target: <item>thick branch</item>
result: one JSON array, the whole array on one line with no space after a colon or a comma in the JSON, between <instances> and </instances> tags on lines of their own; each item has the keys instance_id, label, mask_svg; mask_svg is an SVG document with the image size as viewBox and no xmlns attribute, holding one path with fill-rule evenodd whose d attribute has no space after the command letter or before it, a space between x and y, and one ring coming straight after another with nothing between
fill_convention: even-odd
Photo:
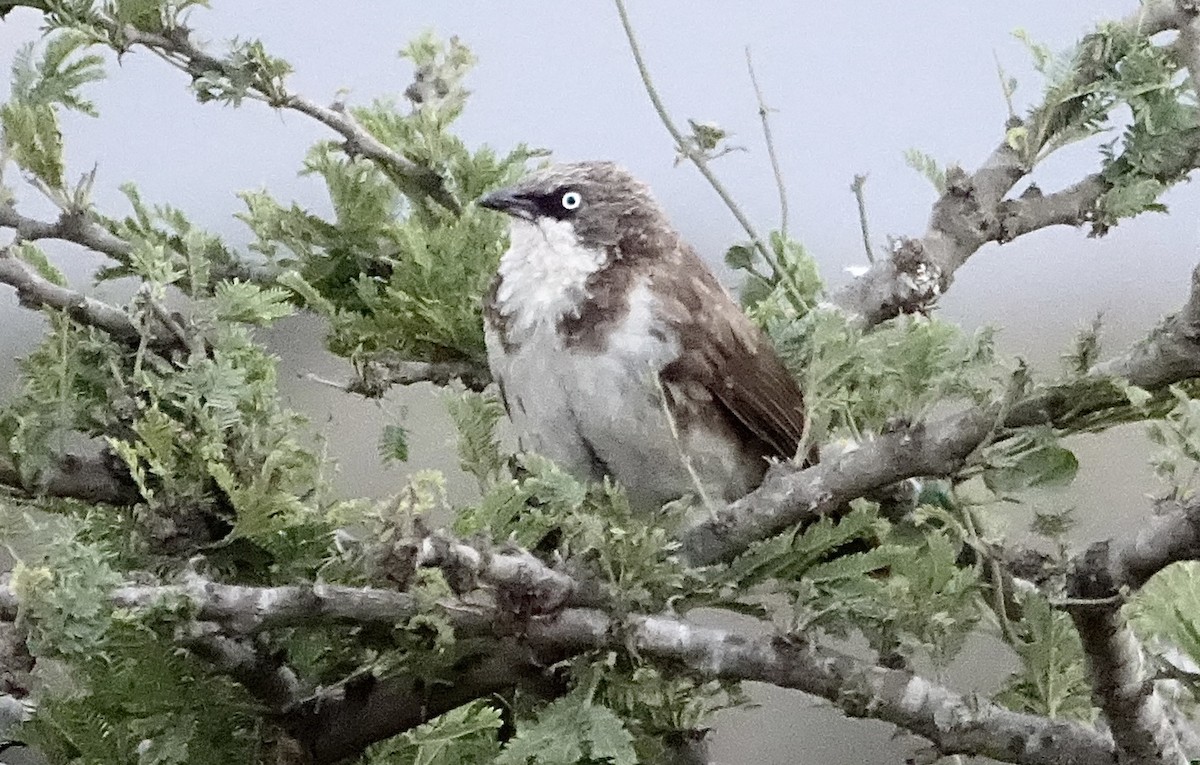
<instances>
[{"instance_id":1,"label":"thick branch","mask_svg":"<svg viewBox=\"0 0 1200 765\"><path fill-rule=\"evenodd\" d=\"M33 241L45 239L55 239L73 242L118 260L126 260L132 252L131 244L110 233L83 213L63 213L58 220L52 223L22 216L11 203L0 205L0 227L14 229L18 240Z\"/></svg>"},{"instance_id":2,"label":"thick branch","mask_svg":"<svg viewBox=\"0 0 1200 765\"><path fill-rule=\"evenodd\" d=\"M1103 712L1122 755L1120 762L1132 765L1186 765L1188 759L1183 752L1163 705L1147 672L1141 646L1116 605L1071 607L1069 611L1081 639L1090 674L1094 700ZM1073 593L1076 597L1089 597L1081 590Z\"/></svg>"},{"instance_id":3,"label":"thick branch","mask_svg":"<svg viewBox=\"0 0 1200 765\"><path fill-rule=\"evenodd\" d=\"M119 262L127 262L133 251L133 246L127 241L113 234L94 219L93 213L81 211L64 211L55 222L43 221L20 214L11 202L6 204L0 204L0 228L10 228L16 232L16 241L34 241L50 239L71 242L106 255ZM263 284L273 283L274 279L266 270L253 267L237 260L210 262L211 277L214 282L236 279Z\"/></svg>"},{"instance_id":4,"label":"thick branch","mask_svg":"<svg viewBox=\"0 0 1200 765\"><path fill-rule=\"evenodd\" d=\"M1183 309L1122 355L1094 367L1084 379L1046 390L1012 404L1001 422L997 420L999 409L976 407L928 424L921 423L879 436L853 450L801 471L785 465L772 470L760 488L683 533L681 553L695 566L731 559L752 543L828 513L850 500L909 477L950 474L960 469L975 449L1001 431L1041 424L1058 426L1128 403L1121 392L1104 381L1118 376L1151 390L1200 375L1200 268L1194 273L1192 291Z\"/></svg>"},{"instance_id":5,"label":"thick branch","mask_svg":"<svg viewBox=\"0 0 1200 765\"><path fill-rule=\"evenodd\" d=\"M1175 560L1196 557L1200 552L1196 522L1200 517L1196 504L1172 516L1170 521L1139 533L1134 542L1113 552L1111 541L1096 543L1074 562L1067 589L1072 601L1067 607L1079 634L1087 660L1095 702L1105 714L1124 762L1151 765L1163 763L1182 765L1188 762L1145 663L1142 647L1123 617L1119 595L1122 587L1137 587L1154 571Z\"/></svg>"},{"instance_id":6,"label":"thick branch","mask_svg":"<svg viewBox=\"0 0 1200 765\"><path fill-rule=\"evenodd\" d=\"M41 276L28 264L14 255L10 245L0 249L0 283L8 284L16 289L21 304L28 307L61 309L78 322L101 329L122 342L138 343L142 335L138 326L124 310L54 283ZM155 338L155 344L166 347L178 346L178 340L165 332L161 337Z\"/></svg>"},{"instance_id":7,"label":"thick branch","mask_svg":"<svg viewBox=\"0 0 1200 765\"><path fill-rule=\"evenodd\" d=\"M30 486L26 485L19 471L11 465L0 461L0 485L11 487L34 496L44 496L74 499L91 504L105 504L123 506L135 504L142 499L136 484L119 462L110 456L102 453L94 456L66 455L58 459L54 465L43 470L39 475L36 485Z\"/></svg>"},{"instance_id":8,"label":"thick branch","mask_svg":"<svg viewBox=\"0 0 1200 765\"><path fill-rule=\"evenodd\" d=\"M759 489L712 514L709 518L683 533L681 553L691 565L706 565L733 558L755 541L766 539L793 526L829 514L849 500L866 495L873 490L915 476L952 474L962 467L967 456L993 431L998 415L996 410L977 408L928 424L921 423L879 436L855 449L798 472L785 465L771 470Z\"/></svg>"},{"instance_id":9,"label":"thick branch","mask_svg":"<svg viewBox=\"0 0 1200 765\"><path fill-rule=\"evenodd\" d=\"M1150 389L1193 375L1200 366L1200 266L1192 274L1189 298L1183 309L1167 319L1148 337L1134 346L1126 354L1095 366L1089 373L1095 376L1105 376L1122 378L1137 386Z\"/></svg>"},{"instance_id":10,"label":"thick branch","mask_svg":"<svg viewBox=\"0 0 1200 765\"><path fill-rule=\"evenodd\" d=\"M977 753L1016 763L1112 763L1114 750L1105 736L1083 725L1012 712L990 703L970 700L911 673L870 665L799 639L759 637L766 625L747 633L698 627L676 617L640 615L615 617L594 609L570 608L548 617L533 617L520 627L523 640L495 635L488 648L460 666L452 687L426 687L412 676L379 680L365 675L283 712L282 724L312 748L316 762L334 762L387 735L391 735L449 708L541 674L526 645L536 648L540 660L598 648L631 649L642 655L677 662L698 676L731 680L755 680L806 692L830 700L848 715L883 720L931 740L942 753ZM184 586L123 587L112 594L115 606L142 607L172 598L188 598L202 621L219 621L222 631L252 632L269 627L339 621L397 624L416 612L412 597L389 591L326 586L263 588L222 585L198 579ZM448 603L442 613L464 629L464 635L491 635L512 619L492 609ZM222 663L241 669L246 662L219 653Z\"/></svg>"},{"instance_id":11,"label":"thick branch","mask_svg":"<svg viewBox=\"0 0 1200 765\"><path fill-rule=\"evenodd\" d=\"M615 602L615 594L592 578L581 580L552 568L525 550L493 551L469 545L436 531L425 537L420 544L415 561L418 566L440 568L452 588L460 594L473 590L481 583L489 585L503 595L502 602L530 613L549 613L566 606L595 606Z\"/></svg>"},{"instance_id":12,"label":"thick branch","mask_svg":"<svg viewBox=\"0 0 1200 765\"><path fill-rule=\"evenodd\" d=\"M116 607L143 608L165 601L180 600L190 603L198 620L218 623L228 634L249 635L271 628L343 621L365 624L393 624L406 620L417 613L417 603L410 594L385 590L317 584L268 588L221 584L196 577L182 585L131 586L114 589L111 598ZM473 625L476 619L464 618L457 621L465 626Z\"/></svg>"},{"instance_id":13,"label":"thick branch","mask_svg":"<svg viewBox=\"0 0 1200 765\"><path fill-rule=\"evenodd\" d=\"M6 250L0 257L0 280L16 289L22 304L33 307L45 307L61 309L81 323L100 328L116 338L128 341L136 341L139 336L138 328L123 310L49 281L39 275L30 267Z\"/></svg>"},{"instance_id":14,"label":"thick branch","mask_svg":"<svg viewBox=\"0 0 1200 765\"><path fill-rule=\"evenodd\" d=\"M947 173L947 189L934 204L926 232L920 239L900 239L889 258L876 262L872 268L833 295L833 302L861 319L867 327L901 314L927 311L949 287L957 270L987 242L1004 242L1031 231L1054 225L1079 225L1090 219L1101 196L1111 187L1098 173L1059 192L1043 197L1035 190L1017 199L1005 200L1007 193L1032 170L1005 140L973 174L958 170ZM1127 29L1148 35L1185 26L1191 18L1169 0L1144 3L1140 11L1121 22ZM1174 176L1200 164L1200 136L1196 137L1191 151L1176 154L1177 166L1163 168L1163 176ZM1086 85L1088 74L1082 72L1080 86Z\"/></svg>"},{"instance_id":15,"label":"thick branch","mask_svg":"<svg viewBox=\"0 0 1200 765\"><path fill-rule=\"evenodd\" d=\"M512 638L491 640L483 651L462 658L449 670L453 677L453 683L442 683L410 674L378 678L370 674L357 675L337 686L323 690L278 717L279 724L305 746L315 765L338 763L359 755L369 745L407 730L472 700L504 692L519 684L543 682L544 664L534 660L527 646Z\"/></svg>"},{"instance_id":16,"label":"thick branch","mask_svg":"<svg viewBox=\"0 0 1200 765\"><path fill-rule=\"evenodd\" d=\"M280 662L276 655L255 647L249 640L232 638L221 633L220 629L212 624L198 623L186 634L180 636L180 642L199 657L211 664L216 671L231 677L248 690L250 694L267 708L273 710L283 710L298 702L300 693L299 681L292 670Z\"/></svg>"},{"instance_id":17,"label":"thick branch","mask_svg":"<svg viewBox=\"0 0 1200 765\"><path fill-rule=\"evenodd\" d=\"M777 636L751 637L739 632L697 627L679 619L662 616L632 616L622 621L596 610L571 609L556 617L530 625L528 636L533 644L544 647L570 646L576 649L629 648L640 655L678 662L700 676L733 680L754 680L803 691L829 700L847 715L882 720L930 740L942 754L964 753L979 754L1008 762L1029 764L1090 763L1109 765L1115 760L1112 743L1101 733L1080 724L1014 712L977 698L967 698L909 672L869 665L842 653L821 648L802 639L792 640Z\"/></svg>"},{"instance_id":18,"label":"thick branch","mask_svg":"<svg viewBox=\"0 0 1200 765\"><path fill-rule=\"evenodd\" d=\"M424 382L429 382L439 386L446 386L457 379L470 390L483 391L491 382L490 371L485 364L467 361L429 362L389 358L379 358L363 364L359 371L359 377L345 386L348 391L371 398L380 398L392 385L409 385Z\"/></svg>"}]
</instances>

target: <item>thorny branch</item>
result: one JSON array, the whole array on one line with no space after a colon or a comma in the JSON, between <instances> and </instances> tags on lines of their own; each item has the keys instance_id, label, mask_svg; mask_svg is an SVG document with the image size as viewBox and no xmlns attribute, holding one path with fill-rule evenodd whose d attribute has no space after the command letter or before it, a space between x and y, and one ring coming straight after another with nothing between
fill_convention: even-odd
<instances>
[{"instance_id":1,"label":"thorny branch","mask_svg":"<svg viewBox=\"0 0 1200 765\"><path fill-rule=\"evenodd\" d=\"M1035 187L1017 199L1005 198L1015 185L1030 173L1017 152L1004 140L973 174L952 168L947 177L947 191L935 202L926 231L920 238L899 239L889 258L879 260L863 275L851 281L832 296L832 301L870 327L902 313L924 312L933 306L949 287L957 270L981 247L990 242L1004 243L1029 232L1056 225L1082 225L1093 216L1098 201L1111 186L1100 173L1094 174L1061 191L1044 195ZM1185 46L1184 60L1194 81L1200 60L1200 49L1186 46L1196 35L1195 12L1189 0L1151 0L1120 24L1147 36L1171 29L1181 30L1179 45ZM1200 135L1191 150L1171 158L1175 164L1161 168L1166 176L1200 166Z\"/></svg>"}]
</instances>

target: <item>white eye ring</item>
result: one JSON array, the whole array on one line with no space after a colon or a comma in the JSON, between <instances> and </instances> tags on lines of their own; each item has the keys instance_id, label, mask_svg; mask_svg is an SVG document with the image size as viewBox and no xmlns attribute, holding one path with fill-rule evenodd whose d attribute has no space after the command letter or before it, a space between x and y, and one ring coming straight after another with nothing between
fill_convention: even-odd
<instances>
[{"instance_id":1,"label":"white eye ring","mask_svg":"<svg viewBox=\"0 0 1200 765\"><path fill-rule=\"evenodd\" d=\"M582 204L582 197L578 192L572 191L568 191L561 197L561 204L564 209L569 210L575 210Z\"/></svg>"}]
</instances>

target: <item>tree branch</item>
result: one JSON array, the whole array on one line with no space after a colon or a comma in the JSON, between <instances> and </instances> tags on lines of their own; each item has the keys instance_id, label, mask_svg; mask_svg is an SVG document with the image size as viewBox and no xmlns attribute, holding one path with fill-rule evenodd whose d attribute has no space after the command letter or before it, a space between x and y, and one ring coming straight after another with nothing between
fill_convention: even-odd
<instances>
[{"instance_id":1,"label":"tree branch","mask_svg":"<svg viewBox=\"0 0 1200 765\"><path fill-rule=\"evenodd\" d=\"M16 289L21 304L27 307L60 309L73 319L83 324L101 329L118 340L129 343L139 343L143 332L125 310L54 283L39 275L35 269L14 254L13 249L10 245L0 248L0 283L8 284ZM183 349L176 337L171 332L158 332L150 338L151 344L160 349Z\"/></svg>"},{"instance_id":2,"label":"tree branch","mask_svg":"<svg viewBox=\"0 0 1200 765\"><path fill-rule=\"evenodd\" d=\"M1112 763L1112 743L1102 734L1078 724L1012 712L993 704L969 699L909 672L870 665L802 639L761 635L770 625L744 631L701 628L677 617L643 615L613 616L595 609L569 608L550 616L530 618L520 629L521 639L494 634L512 619L494 608L456 603L442 605L442 613L469 635L493 635L488 648L458 668L457 682L447 688L428 688L411 676L380 679L362 675L284 711L280 723L311 748L316 762L336 762L372 742L394 734L450 708L540 674L547 657L561 657L592 649L632 650L643 656L677 662L700 677L767 682L826 698L850 716L880 719L931 740L941 753L977 753L1015 763ZM397 592L323 585L270 588L223 585L196 578L184 586L145 586L118 588L111 597L115 607L143 607L174 598L189 599L200 620L219 622L221 631L246 634L270 627L343 621L395 624L417 613L413 597ZM219 662L238 671L255 664L237 652L218 652Z\"/></svg>"},{"instance_id":3,"label":"tree branch","mask_svg":"<svg viewBox=\"0 0 1200 765\"><path fill-rule=\"evenodd\" d=\"M257 648L249 640L232 638L223 634L217 626L203 622L190 624L190 629L180 636L180 643L209 664L218 672L229 676L248 690L252 696L270 710L285 710L300 701L300 684L293 670L281 663L278 657Z\"/></svg>"},{"instance_id":4,"label":"tree branch","mask_svg":"<svg viewBox=\"0 0 1200 765\"><path fill-rule=\"evenodd\" d=\"M31 496L44 496L75 499L85 503L126 506L138 503L142 498L136 484L120 462L111 455L102 453L92 456L69 454L60 457L53 466L43 470L39 475L35 486L26 485L19 470L10 464L0 461L0 484L16 489Z\"/></svg>"},{"instance_id":5,"label":"tree branch","mask_svg":"<svg viewBox=\"0 0 1200 765\"><path fill-rule=\"evenodd\" d=\"M457 361L437 362L415 361L382 356L360 365L358 377L345 385L345 390L370 398L380 398L392 385L409 385L424 382L429 382L439 386L446 386L455 380L461 381L466 388L476 391L483 391L493 380L486 364L469 361Z\"/></svg>"},{"instance_id":6,"label":"tree branch","mask_svg":"<svg viewBox=\"0 0 1200 765\"><path fill-rule=\"evenodd\" d=\"M1001 430L1046 424L1059 427L1129 402L1121 391L1106 381L1116 376L1153 390L1200 375L1200 267L1194 272L1192 291L1182 310L1123 354L1092 368L1083 379L1039 392L1010 406L1000 422L1001 406L975 407L930 423L919 423L879 436L850 451L799 471L788 463L771 469L760 488L683 532L681 553L692 565L705 565L733 558L752 543L832 512L850 500L909 477L952 474L962 467L978 446Z\"/></svg>"},{"instance_id":7,"label":"tree branch","mask_svg":"<svg viewBox=\"0 0 1200 765\"><path fill-rule=\"evenodd\" d=\"M1053 225L1079 225L1091 219L1098 201L1111 186L1099 173L1090 176L1072 186L1044 197L1035 189L1018 199L1005 200L1007 193L1033 169L1025 166L1017 152L1004 140L973 174L953 167L947 174L947 189L934 204L926 231L920 239L900 239L889 258L877 261L867 272L833 294L832 301L869 327L902 313L926 312L949 287L957 270L987 242L1006 242L1018 236ZM1156 0L1142 4L1141 10L1120 23L1128 30L1150 35L1170 29L1182 29L1193 17L1178 9L1172 0ZM1161 169L1165 177L1200 165L1200 130L1190 150L1173 156L1177 165ZM1083 75L1080 84L1086 84L1087 75Z\"/></svg>"},{"instance_id":8,"label":"tree branch","mask_svg":"<svg viewBox=\"0 0 1200 765\"><path fill-rule=\"evenodd\" d=\"M386 590L320 584L300 585L271 588L222 584L193 575L183 585L142 585L121 587L111 593L113 606L125 608L145 608L164 601L179 600L189 603L199 621L218 623L224 632L235 635L252 635L267 629L343 621L361 624L395 624L418 614L418 605L411 594ZM459 609L456 624L465 627L475 627L478 620Z\"/></svg>"},{"instance_id":9,"label":"tree branch","mask_svg":"<svg viewBox=\"0 0 1200 765\"><path fill-rule=\"evenodd\" d=\"M448 670L454 678L452 683L442 683L408 674L378 678L370 674L355 675L337 686L323 690L279 716L278 723L306 747L315 765L332 765L360 755L368 745L410 729L472 700L505 692L518 685L544 683L545 664L533 658L527 645L511 637L492 640L484 650L464 657Z\"/></svg>"},{"instance_id":10,"label":"tree branch","mask_svg":"<svg viewBox=\"0 0 1200 765\"><path fill-rule=\"evenodd\" d=\"M113 234L97 221L91 211L69 210L62 212L56 221L48 222L22 215L16 209L13 202L0 205L0 228L12 228L16 234L16 242L52 239L71 242L108 256L121 263L128 262L134 248L129 242ZM236 279L263 284L273 283L273 277L254 267L241 262L234 261L228 264L214 262L210 264L214 281Z\"/></svg>"},{"instance_id":11,"label":"tree branch","mask_svg":"<svg viewBox=\"0 0 1200 765\"><path fill-rule=\"evenodd\" d=\"M113 235L82 212L63 212L57 221L50 223L21 215L11 202L7 204L0 204L0 227L14 229L18 240L31 241L50 239L70 241L122 261L130 256L132 249L129 243Z\"/></svg>"},{"instance_id":12,"label":"tree branch","mask_svg":"<svg viewBox=\"0 0 1200 765\"><path fill-rule=\"evenodd\" d=\"M622 620L590 609L570 609L553 618L531 624L527 637L537 647L571 646L575 650L611 648L630 649L641 655L678 662L700 676L733 680L754 680L801 691L827 699L849 716L882 720L930 740L942 754L969 753L1027 765L1085 763L1112 765L1114 753L1111 741L1101 733L1080 724L1014 712L977 698L969 699L909 672L866 664L843 653L818 647L810 641L773 636L753 637L739 631L702 628L672 617L635 615Z\"/></svg>"},{"instance_id":13,"label":"tree branch","mask_svg":"<svg viewBox=\"0 0 1200 765\"><path fill-rule=\"evenodd\" d=\"M1117 597L1122 591L1140 586L1155 572L1172 562L1200 557L1200 501L1196 501L1141 531L1133 542L1113 551L1111 540L1095 544L1074 561L1068 581L1068 611L1080 636L1091 677L1094 699L1104 713L1125 762L1149 765L1164 763L1183 765L1189 762L1147 668L1142 646L1127 624L1121 610L1123 598Z\"/></svg>"}]
</instances>

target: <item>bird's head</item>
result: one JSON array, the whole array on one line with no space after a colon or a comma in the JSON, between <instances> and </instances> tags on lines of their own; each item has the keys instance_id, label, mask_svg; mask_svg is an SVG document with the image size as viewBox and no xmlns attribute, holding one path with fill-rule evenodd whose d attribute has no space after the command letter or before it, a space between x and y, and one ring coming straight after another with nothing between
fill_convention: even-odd
<instances>
[{"instance_id":1,"label":"bird's head","mask_svg":"<svg viewBox=\"0 0 1200 765\"><path fill-rule=\"evenodd\" d=\"M615 245L632 231L667 225L665 217L646 186L620 166L610 162L591 161L554 165L534 172L514 185L491 192L477 200L480 206L506 213L514 218L539 226L568 226L578 242L596 249Z\"/></svg>"}]
</instances>

